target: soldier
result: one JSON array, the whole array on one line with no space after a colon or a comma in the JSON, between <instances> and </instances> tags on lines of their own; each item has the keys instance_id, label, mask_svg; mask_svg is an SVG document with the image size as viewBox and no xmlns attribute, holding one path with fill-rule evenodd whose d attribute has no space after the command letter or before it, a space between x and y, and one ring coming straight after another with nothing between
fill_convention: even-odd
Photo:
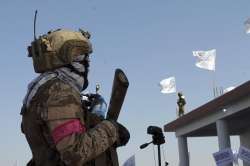
<instances>
[{"instance_id":1,"label":"soldier","mask_svg":"<svg viewBox=\"0 0 250 166\"><path fill-rule=\"evenodd\" d=\"M21 113L22 117L21 129L25 136L32 152L32 158L27 165L30 166L94 166L109 165L104 163L98 165L95 161L97 157L111 147L116 147L126 145L130 136L128 130L123 126L116 122L104 119L91 127L90 126L92 112L91 114L86 107L83 107L81 101L81 92L88 87L88 80L89 56L92 51L92 47L89 40L90 34L82 30L79 32L58 29L60 30L53 31L34 40L28 48L29 55L33 60L33 65L36 72L41 74L29 84L27 94L24 100Z\"/></svg>"},{"instance_id":2,"label":"soldier","mask_svg":"<svg viewBox=\"0 0 250 166\"><path fill-rule=\"evenodd\" d=\"M180 92L178 92L178 97L179 97L177 102L178 108L178 115L179 117L183 115L184 115L184 107L186 103L184 95Z\"/></svg>"}]
</instances>

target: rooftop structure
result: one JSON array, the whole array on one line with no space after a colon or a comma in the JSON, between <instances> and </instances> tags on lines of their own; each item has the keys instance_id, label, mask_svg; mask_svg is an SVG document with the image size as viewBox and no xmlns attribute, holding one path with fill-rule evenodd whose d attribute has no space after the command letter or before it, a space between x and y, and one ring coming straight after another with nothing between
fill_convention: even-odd
<instances>
[{"instance_id":1,"label":"rooftop structure","mask_svg":"<svg viewBox=\"0 0 250 166\"><path fill-rule=\"evenodd\" d=\"M230 135L239 135L241 144L242 145L250 149L250 81L248 81L233 90L222 95L199 107L188 113L169 123L164 126L164 132L175 132L178 139L179 153L180 166L189 166L188 151L187 141L187 137L197 137L214 136L218 136L218 142L220 150L231 147L230 142ZM250 166L245 163L244 162L244 166Z\"/></svg>"}]
</instances>

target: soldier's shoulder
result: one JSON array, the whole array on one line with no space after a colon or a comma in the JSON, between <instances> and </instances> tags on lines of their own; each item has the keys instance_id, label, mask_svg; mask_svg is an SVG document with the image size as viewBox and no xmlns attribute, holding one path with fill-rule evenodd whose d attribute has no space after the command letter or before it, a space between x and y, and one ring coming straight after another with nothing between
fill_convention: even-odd
<instances>
[{"instance_id":1,"label":"soldier's shoulder","mask_svg":"<svg viewBox=\"0 0 250 166\"><path fill-rule=\"evenodd\" d=\"M61 80L57 78L50 80L40 87L38 91L38 95L40 99L43 98L44 98L45 101L50 98L52 97L55 98L61 98L63 96L71 96L78 99L80 98L80 93L78 92L72 87L68 84Z\"/></svg>"},{"instance_id":2,"label":"soldier's shoulder","mask_svg":"<svg viewBox=\"0 0 250 166\"><path fill-rule=\"evenodd\" d=\"M55 79L48 81L45 86L47 85L47 87L46 88L50 91L55 92L66 91L64 90L69 91L73 91L74 89L68 84L61 80L57 78L56 77Z\"/></svg>"},{"instance_id":3,"label":"soldier's shoulder","mask_svg":"<svg viewBox=\"0 0 250 166\"><path fill-rule=\"evenodd\" d=\"M77 93L74 89L73 87L72 87L68 84L61 80L57 78L50 80L43 85L42 85L40 89L43 91L48 91L48 93L53 94L53 93L62 92L66 92L66 91L68 92Z\"/></svg>"}]
</instances>

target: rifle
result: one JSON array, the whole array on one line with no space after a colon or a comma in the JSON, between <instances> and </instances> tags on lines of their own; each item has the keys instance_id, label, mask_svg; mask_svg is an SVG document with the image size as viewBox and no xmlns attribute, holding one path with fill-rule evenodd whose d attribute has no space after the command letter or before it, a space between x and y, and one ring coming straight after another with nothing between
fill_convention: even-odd
<instances>
[{"instance_id":1,"label":"rifle","mask_svg":"<svg viewBox=\"0 0 250 166\"><path fill-rule=\"evenodd\" d=\"M117 121L118 118L124 101L129 84L129 82L124 72L120 69L116 69L115 72L112 88L111 95L106 118L112 120ZM100 165L105 166L105 163L109 163L113 166L119 166L118 160L118 156L116 150L116 148L112 147L110 147L107 151L98 156L95 160L95 165ZM91 125L88 127L92 128L93 127L102 121L102 119L96 115L88 112L88 120L87 124Z\"/></svg>"},{"instance_id":2,"label":"rifle","mask_svg":"<svg viewBox=\"0 0 250 166\"><path fill-rule=\"evenodd\" d=\"M122 105L124 101L129 84L129 82L124 72L120 69L116 69L114 78L110 101L107 114L107 119L111 119L112 120L117 121L118 118L121 110ZM110 147L109 150L109 155L111 159L112 166L119 166L118 160L118 156L116 150L116 148L112 147Z\"/></svg>"},{"instance_id":3,"label":"rifle","mask_svg":"<svg viewBox=\"0 0 250 166\"><path fill-rule=\"evenodd\" d=\"M129 86L129 82L124 72L120 69L116 69L114 77L113 84L110 101L107 114L107 119L111 119L117 121L118 118L121 110L121 108L125 98L128 86Z\"/></svg>"},{"instance_id":4,"label":"rifle","mask_svg":"<svg viewBox=\"0 0 250 166\"><path fill-rule=\"evenodd\" d=\"M129 82L124 72L120 69L116 69L114 77L113 82L110 100L106 117L106 119L117 121L118 118L124 101L129 84ZM94 127L96 125L102 121L103 119L94 114L89 113L89 117L88 121L90 124L90 128ZM96 88L96 93L97 95L100 87L99 83ZM82 100L83 106L84 107L86 107L86 105L90 105L90 103L87 104L83 101Z\"/></svg>"}]
</instances>

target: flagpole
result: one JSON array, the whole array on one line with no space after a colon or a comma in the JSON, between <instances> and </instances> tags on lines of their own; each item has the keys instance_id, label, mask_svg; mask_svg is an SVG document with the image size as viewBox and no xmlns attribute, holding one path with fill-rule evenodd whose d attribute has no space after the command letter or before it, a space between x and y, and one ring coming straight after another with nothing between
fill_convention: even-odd
<instances>
[{"instance_id":1,"label":"flagpole","mask_svg":"<svg viewBox=\"0 0 250 166\"><path fill-rule=\"evenodd\" d=\"M175 80L175 85L176 93L175 91L176 95L176 102L178 99L178 91L176 82ZM176 107L176 116L178 119L178 107Z\"/></svg>"},{"instance_id":2,"label":"flagpole","mask_svg":"<svg viewBox=\"0 0 250 166\"><path fill-rule=\"evenodd\" d=\"M198 58L196 64L197 67L209 70L211 71L211 70L213 71L212 76L213 77L212 80L212 84L214 99L217 95L217 92L215 80L215 65L216 53L216 49L211 49L213 50L203 51L193 51L193 55Z\"/></svg>"},{"instance_id":3,"label":"flagpole","mask_svg":"<svg viewBox=\"0 0 250 166\"><path fill-rule=\"evenodd\" d=\"M213 72L213 92L214 92L214 98L216 98L218 94L217 94L217 88L216 87L215 59L216 59L216 52L215 53L214 55L215 57L214 57L214 67L213 67L213 71L212 71ZM216 51L216 50L215 50Z\"/></svg>"},{"instance_id":4,"label":"flagpole","mask_svg":"<svg viewBox=\"0 0 250 166\"><path fill-rule=\"evenodd\" d=\"M216 70L212 71L212 75L213 79L212 77L212 81L213 93L215 99L216 97L216 76L215 71Z\"/></svg>"}]
</instances>

